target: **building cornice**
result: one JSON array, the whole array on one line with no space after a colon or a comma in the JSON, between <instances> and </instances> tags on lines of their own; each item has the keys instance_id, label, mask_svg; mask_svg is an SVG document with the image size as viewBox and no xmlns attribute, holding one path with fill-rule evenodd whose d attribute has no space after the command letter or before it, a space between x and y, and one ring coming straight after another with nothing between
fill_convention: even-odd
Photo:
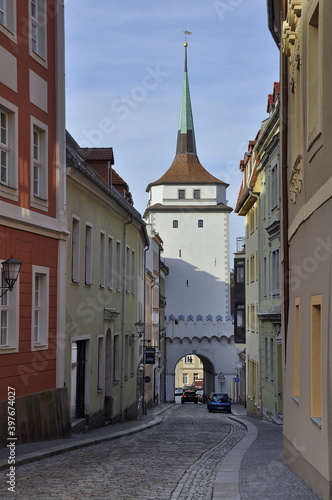
<instances>
[{"instance_id":1,"label":"building cornice","mask_svg":"<svg viewBox=\"0 0 332 500\"><path fill-rule=\"evenodd\" d=\"M164 212L162 213L168 212L173 213L177 212L188 213L214 213L212 212L221 213L219 212L229 213L234 210L230 207L221 203L222 204L216 205L203 206L193 205L167 205L157 204L149 206L146 210L143 216L145 219L150 212L156 213L157 212Z\"/></svg>"}]
</instances>

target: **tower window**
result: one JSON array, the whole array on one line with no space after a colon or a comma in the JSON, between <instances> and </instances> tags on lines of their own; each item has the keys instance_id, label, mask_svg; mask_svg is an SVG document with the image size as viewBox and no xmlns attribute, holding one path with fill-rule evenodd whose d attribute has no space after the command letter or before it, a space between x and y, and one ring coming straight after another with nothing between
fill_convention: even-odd
<instances>
[{"instance_id":1,"label":"tower window","mask_svg":"<svg viewBox=\"0 0 332 500\"><path fill-rule=\"evenodd\" d=\"M178 220L173 220L173 228L178 228Z\"/></svg>"},{"instance_id":2,"label":"tower window","mask_svg":"<svg viewBox=\"0 0 332 500\"><path fill-rule=\"evenodd\" d=\"M179 189L178 192L178 198L181 199L185 199L185 190L183 189Z\"/></svg>"},{"instance_id":3,"label":"tower window","mask_svg":"<svg viewBox=\"0 0 332 500\"><path fill-rule=\"evenodd\" d=\"M199 228L203 228L203 220L201 219L199 220L198 221L198 226Z\"/></svg>"}]
</instances>

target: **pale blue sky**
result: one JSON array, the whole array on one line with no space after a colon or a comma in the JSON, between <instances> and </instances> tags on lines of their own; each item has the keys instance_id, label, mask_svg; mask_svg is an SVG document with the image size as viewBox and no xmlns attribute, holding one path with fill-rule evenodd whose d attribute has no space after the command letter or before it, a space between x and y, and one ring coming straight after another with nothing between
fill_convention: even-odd
<instances>
[{"instance_id":1,"label":"pale blue sky","mask_svg":"<svg viewBox=\"0 0 332 500\"><path fill-rule=\"evenodd\" d=\"M279 53L267 27L266 0L94 0L65 0L66 46L67 129L81 146L99 147L113 147L115 160L114 168L130 186L136 209L143 214L147 203L146 186L160 177L171 165L175 154L184 60L184 28L193 33L188 38L188 70L198 156L203 166L212 174L230 184L227 192L230 206L235 207L241 176L238 166L249 141L254 139L262 121L267 118L266 108L268 94L272 92L274 81L278 80ZM231 231L231 251L235 252L235 238L244 235L244 219L233 213L230 217Z\"/></svg>"}]
</instances>

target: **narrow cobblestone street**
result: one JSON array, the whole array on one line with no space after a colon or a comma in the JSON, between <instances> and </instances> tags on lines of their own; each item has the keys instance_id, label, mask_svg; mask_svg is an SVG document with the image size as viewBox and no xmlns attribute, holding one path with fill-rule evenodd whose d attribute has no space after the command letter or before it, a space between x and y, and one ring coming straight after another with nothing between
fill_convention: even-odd
<instances>
[{"instance_id":1,"label":"narrow cobblestone street","mask_svg":"<svg viewBox=\"0 0 332 500\"><path fill-rule=\"evenodd\" d=\"M78 499L147 500L173 500L180 499L207 500L212 498L212 492L217 466L228 451L243 438L245 431L243 426L233 421L225 414L216 413L208 414L205 405L179 404L166 414L163 423L149 430L111 442L107 442L70 452L18 467L17 474L16 494L1 492L1 499L50 499L67 500ZM3 478L7 471L2 471Z\"/></svg>"}]
</instances>

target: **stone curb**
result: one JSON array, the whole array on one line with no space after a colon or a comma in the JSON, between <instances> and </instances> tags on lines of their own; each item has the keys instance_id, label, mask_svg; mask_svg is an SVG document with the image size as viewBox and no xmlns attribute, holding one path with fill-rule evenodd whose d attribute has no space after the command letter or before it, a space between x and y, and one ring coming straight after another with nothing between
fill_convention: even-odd
<instances>
[{"instance_id":1,"label":"stone curb","mask_svg":"<svg viewBox=\"0 0 332 500\"><path fill-rule=\"evenodd\" d=\"M70 451L101 443L102 442L111 441L119 438L137 433L160 424L164 419L161 417L156 417L153 421L145 424L141 424L123 431L107 434L103 436L83 439L74 443L67 443L55 446L49 449L28 453L15 460L15 466L21 465L29 463ZM0 470L4 470L10 467L7 460L0 460Z\"/></svg>"},{"instance_id":2,"label":"stone curb","mask_svg":"<svg viewBox=\"0 0 332 500\"><path fill-rule=\"evenodd\" d=\"M247 433L240 442L235 445L221 462L218 468L213 490L213 500L241 500L241 497L239 487L241 463L244 455L256 439L258 434L258 430L251 422L243 421L238 417L231 416L229 418L241 424L247 429Z\"/></svg>"}]
</instances>

